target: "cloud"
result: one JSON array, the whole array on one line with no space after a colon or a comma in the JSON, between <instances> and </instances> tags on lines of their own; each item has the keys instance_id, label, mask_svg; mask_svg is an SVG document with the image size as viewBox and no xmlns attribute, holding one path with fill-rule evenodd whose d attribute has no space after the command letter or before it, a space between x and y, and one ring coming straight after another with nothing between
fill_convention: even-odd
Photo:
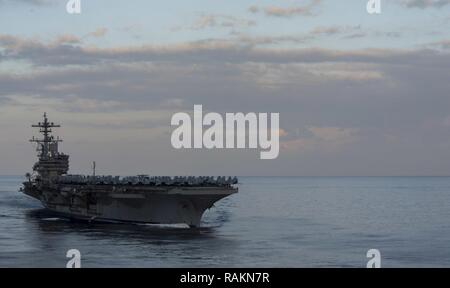
<instances>
[{"instance_id":1,"label":"cloud","mask_svg":"<svg viewBox=\"0 0 450 288\"><path fill-rule=\"evenodd\" d=\"M253 13L257 13L264 12L266 16L281 17L305 16L310 16L314 15L313 10L323 1L319 0L311 0L309 3L303 6L290 7L286 7L272 6L261 8L254 5L249 7L249 12Z\"/></svg>"},{"instance_id":2,"label":"cloud","mask_svg":"<svg viewBox=\"0 0 450 288\"><path fill-rule=\"evenodd\" d=\"M103 37L107 34L108 30L108 29L104 27L100 27L96 29L96 30L89 33L88 32L88 36L93 36L91 37L99 38Z\"/></svg>"},{"instance_id":3,"label":"cloud","mask_svg":"<svg viewBox=\"0 0 450 288\"><path fill-rule=\"evenodd\" d=\"M249 12L254 13L258 13L260 10L259 6L253 5L249 7L248 10Z\"/></svg>"},{"instance_id":4,"label":"cloud","mask_svg":"<svg viewBox=\"0 0 450 288\"><path fill-rule=\"evenodd\" d=\"M146 61L174 61L180 63L192 63L205 61L220 63L227 62L231 63L250 62L290 63L341 62L349 62L400 63L443 66L448 64L448 54L441 55L440 60L433 62L426 62L430 60L434 61L441 52L434 50L406 50L384 49L340 50L333 50L317 48L292 49L258 48L262 44L284 42L300 42L305 40L304 36L254 37L239 37L229 40L214 39L167 45L150 45L109 48L97 48L92 46L72 45L78 43L77 37L68 35L60 36L57 40L46 43L33 39L29 39L8 35L0 35L0 54L4 60L27 60L36 66L92 65L108 61L124 63L132 63Z\"/></svg>"},{"instance_id":5,"label":"cloud","mask_svg":"<svg viewBox=\"0 0 450 288\"><path fill-rule=\"evenodd\" d=\"M358 135L359 129L338 127L318 127L313 126L305 128L305 134L310 134L309 136L305 135L305 136L281 142L281 149L284 150L296 152L301 152L305 153L315 151L328 152L335 152L352 143L358 140Z\"/></svg>"},{"instance_id":6,"label":"cloud","mask_svg":"<svg viewBox=\"0 0 450 288\"><path fill-rule=\"evenodd\" d=\"M0 0L0 5L5 4L20 3L24 4L28 4L40 6L45 5L49 5L57 3L57 0Z\"/></svg>"},{"instance_id":7,"label":"cloud","mask_svg":"<svg viewBox=\"0 0 450 288\"><path fill-rule=\"evenodd\" d=\"M363 29L360 25L350 26L339 26L318 26L305 33L295 35L261 36L250 36L243 33L235 33L235 39L229 38L228 42L236 42L250 46L254 46L273 45L271 46L286 44L301 44L304 46L308 45L311 46L314 41L323 39L329 40L331 36L337 39L346 40L351 39L371 37L384 38L398 38L402 36L402 32L392 31L381 31L374 29Z\"/></svg>"},{"instance_id":8,"label":"cloud","mask_svg":"<svg viewBox=\"0 0 450 288\"><path fill-rule=\"evenodd\" d=\"M356 87L385 82L382 86L391 85L397 86L414 78L421 71L428 71L424 78L436 75L431 81L438 84L434 89L443 85L438 80L442 78L450 65L450 54L434 50L425 49L421 50L365 49L348 51L316 48L300 49L264 49L246 45L242 47L240 43L228 42L211 42L175 44L167 46L156 46L105 48L84 47L70 36L65 35L47 43L5 35L1 35L0 40L3 57L9 61L29 61L33 67L27 72L18 74L0 74L1 96L6 97L13 95L40 95L44 97L77 97L118 101L125 107L139 108L146 99L152 99L151 105L162 105L175 104L188 106L197 100L208 102L208 94L222 95L222 91L211 92L210 85L234 87L240 91L237 95L251 91L262 91L262 95L283 91L291 95L290 89L302 91L311 88L308 93L315 93L330 85ZM121 108L107 104L101 108ZM179 101L187 98L191 97L191 101ZM257 40L249 38L249 42ZM187 92L192 96L185 96Z\"/></svg>"},{"instance_id":9,"label":"cloud","mask_svg":"<svg viewBox=\"0 0 450 288\"><path fill-rule=\"evenodd\" d=\"M434 48L439 48L445 50L450 50L450 40L440 40L442 41L437 41L430 43L429 43L424 46Z\"/></svg>"},{"instance_id":10,"label":"cloud","mask_svg":"<svg viewBox=\"0 0 450 288\"><path fill-rule=\"evenodd\" d=\"M320 26L322 27L317 27L312 30L311 33L311 34L316 35L332 35L342 33L344 29L342 27L338 26L330 26L326 27Z\"/></svg>"},{"instance_id":11,"label":"cloud","mask_svg":"<svg viewBox=\"0 0 450 288\"><path fill-rule=\"evenodd\" d=\"M359 49L345 50L310 48L265 48L262 43L272 42L277 37L250 37L244 41L238 37L232 40L209 40L160 46L154 45L100 48L69 41L72 37L62 36L50 41L6 35L0 35L0 61L29 63L30 68L18 73L0 72L0 120L19 122L23 125L28 125L29 118L48 109L59 119L70 124L69 144L80 140L83 134L91 136L99 143L76 152L90 151L85 160L94 156L102 163L110 163L111 155L123 151L123 146L136 141L133 151L140 151L139 157L132 153L126 157L131 162L124 168L137 169L157 160L167 163L174 161L181 164L169 172L174 173L218 173L218 170L180 170L182 165L194 161L206 167L212 157L226 167L246 156L235 152L226 155L208 154L208 159L202 159L201 153L189 156L174 153L168 145L170 116L173 111L192 111L193 104L203 104L205 110L219 112L279 112L283 131L283 149L277 164L266 174L280 173L316 174L376 174L421 173L450 171L448 152L450 148L450 134L447 126L450 84L448 80L450 68L450 53L431 47L424 49ZM256 174L262 174L265 168L252 161L253 156L235 171L243 175L251 169ZM18 135L20 129L1 128L18 143L29 135ZM114 129L126 129L127 125L132 127L122 139ZM108 146L111 154L103 155L105 144L112 139L115 146ZM314 32L321 33L341 33L326 28L319 28ZM140 158L144 153L157 154L158 159ZM145 134L145 127L155 125L155 130ZM160 112L158 119L144 117ZM281 41L301 40L302 35L293 39L277 39ZM160 174L162 166L154 168ZM144 118L133 118L137 113ZM409 167L421 167L414 171Z\"/></svg>"},{"instance_id":12,"label":"cloud","mask_svg":"<svg viewBox=\"0 0 450 288\"><path fill-rule=\"evenodd\" d=\"M211 14L202 14L189 28L195 30L200 30L208 28L229 28L234 29L251 27L256 25L256 22L252 20L244 19L232 16L227 15Z\"/></svg>"},{"instance_id":13,"label":"cloud","mask_svg":"<svg viewBox=\"0 0 450 288\"><path fill-rule=\"evenodd\" d=\"M422 9L429 8L440 8L450 4L450 0L400 0L401 4L406 7L409 8L418 8Z\"/></svg>"},{"instance_id":14,"label":"cloud","mask_svg":"<svg viewBox=\"0 0 450 288\"><path fill-rule=\"evenodd\" d=\"M64 35L59 35L55 40L53 44L54 45L59 46L57 45L75 44L79 44L81 43L81 39L76 36L72 34L62 34Z\"/></svg>"},{"instance_id":15,"label":"cloud","mask_svg":"<svg viewBox=\"0 0 450 288\"><path fill-rule=\"evenodd\" d=\"M345 80L357 82L358 81L377 81L384 80L384 76L383 72L377 69L376 65L372 64L364 63L353 63L352 65L348 65L345 61L344 63L325 63L315 64L313 68L312 66L309 71L313 74L322 77L323 79L338 80Z\"/></svg>"},{"instance_id":16,"label":"cloud","mask_svg":"<svg viewBox=\"0 0 450 288\"><path fill-rule=\"evenodd\" d=\"M358 132L358 129L347 128L335 127L309 127L308 130L312 133L314 137L316 137L321 140L328 141L332 141L347 142L349 138L351 138L354 134Z\"/></svg>"}]
</instances>

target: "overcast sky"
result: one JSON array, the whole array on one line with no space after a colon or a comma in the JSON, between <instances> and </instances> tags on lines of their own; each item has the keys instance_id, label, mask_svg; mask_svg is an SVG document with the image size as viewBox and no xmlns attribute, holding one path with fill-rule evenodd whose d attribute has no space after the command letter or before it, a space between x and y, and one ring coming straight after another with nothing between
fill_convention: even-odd
<instances>
[{"instance_id":1,"label":"overcast sky","mask_svg":"<svg viewBox=\"0 0 450 288\"><path fill-rule=\"evenodd\" d=\"M61 150L71 155L71 173L87 173L94 159L100 174L237 175L335 176L450 175L450 0L382 0L382 14L370 16L366 11L366 0L279 0L275 1L257 0L132 1L82 0L82 15L68 15L65 10L66 0L0 0L0 174L23 174L31 170L37 154L27 139L36 134L30 127L46 110L52 120L63 125L56 133L65 139ZM282 131L280 157L275 160L259 160L259 150L234 151L174 150L170 143L172 113L193 110L193 104L202 104L205 111L226 112L279 112Z\"/></svg>"}]
</instances>

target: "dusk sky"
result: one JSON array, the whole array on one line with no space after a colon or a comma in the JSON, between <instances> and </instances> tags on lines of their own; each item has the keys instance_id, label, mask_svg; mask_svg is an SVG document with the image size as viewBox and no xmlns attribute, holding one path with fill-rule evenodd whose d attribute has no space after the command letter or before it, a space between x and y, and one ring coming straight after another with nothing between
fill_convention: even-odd
<instances>
[{"instance_id":1,"label":"dusk sky","mask_svg":"<svg viewBox=\"0 0 450 288\"><path fill-rule=\"evenodd\" d=\"M382 14L368 15L365 0L279 0L275 1L257 0L131 1L81 0L82 14L72 16L66 12L66 0L0 0L0 174L12 175L30 172L37 155L28 139L37 134L29 125L41 120L42 113L47 112L51 120L64 125L55 133L64 139L62 151L71 155L71 173L89 173L92 160L96 160L99 174L208 175L333 176L450 175L450 0L382 0ZM177 112L192 112L194 104L201 104L207 112L280 112L281 143L280 156L275 160L259 160L259 150L175 150L171 145L171 116Z\"/></svg>"}]
</instances>

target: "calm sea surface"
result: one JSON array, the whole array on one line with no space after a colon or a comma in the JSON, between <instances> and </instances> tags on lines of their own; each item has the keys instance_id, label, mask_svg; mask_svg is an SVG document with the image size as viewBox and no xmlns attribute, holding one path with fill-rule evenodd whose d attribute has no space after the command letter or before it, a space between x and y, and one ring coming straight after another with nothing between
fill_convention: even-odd
<instances>
[{"instance_id":1,"label":"calm sea surface","mask_svg":"<svg viewBox=\"0 0 450 288\"><path fill-rule=\"evenodd\" d=\"M144 225L88 224L78 223L56 218L41 208L40 203L18 192L22 177L0 177L0 267L65 267L67 250L75 248L82 253L82 267L365 267L368 260L365 255L369 249L378 249L381 253L383 267L450 267L450 177L301 177L297 178L259 177L240 178L240 193L219 202L205 215L202 228L193 230L179 227L164 227Z\"/></svg>"}]
</instances>

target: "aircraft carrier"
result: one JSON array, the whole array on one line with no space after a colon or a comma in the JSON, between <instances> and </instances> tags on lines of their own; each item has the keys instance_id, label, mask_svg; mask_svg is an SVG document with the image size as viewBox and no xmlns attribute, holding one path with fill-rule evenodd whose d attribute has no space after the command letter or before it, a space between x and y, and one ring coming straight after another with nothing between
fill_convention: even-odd
<instances>
[{"instance_id":1,"label":"aircraft carrier","mask_svg":"<svg viewBox=\"0 0 450 288\"><path fill-rule=\"evenodd\" d=\"M59 144L63 140L52 137L52 129L61 127L49 121L45 113L44 120L31 127L38 128L43 137L38 139L33 137L30 141L37 144L38 160L33 167L33 173L26 173L27 181L23 183L22 192L40 201L48 209L64 217L82 220L104 222L122 222L164 224L186 224L190 227L199 227L203 213L221 199L238 192L238 181L236 177L211 177L207 176L193 177L176 176L178 177L141 175L124 177L116 176L95 176L95 161L92 175L69 175L69 155L59 152Z\"/></svg>"}]
</instances>

